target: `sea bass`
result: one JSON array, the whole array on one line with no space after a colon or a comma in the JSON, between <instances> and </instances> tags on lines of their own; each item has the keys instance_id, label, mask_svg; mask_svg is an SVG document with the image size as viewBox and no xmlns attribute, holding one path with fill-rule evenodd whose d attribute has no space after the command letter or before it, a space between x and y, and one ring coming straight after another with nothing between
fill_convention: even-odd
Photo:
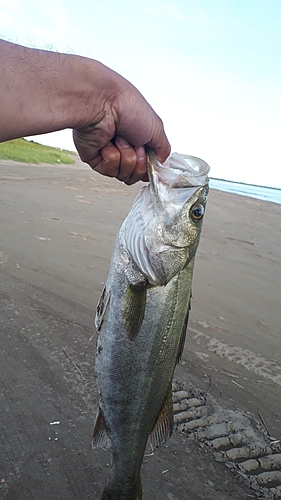
<instances>
[{"instance_id":1,"label":"sea bass","mask_svg":"<svg viewBox=\"0 0 281 500\"><path fill-rule=\"evenodd\" d=\"M202 160L173 153L163 165L157 162L154 152L149 150L147 156L149 185L142 188L134 203L117 236L111 262L108 278L97 307L96 324L99 335L97 346L96 365L100 399L93 437L93 446L112 450L112 466L109 481L102 495L102 500L138 500L142 499L141 468L147 444L153 451L168 439L173 430L172 379L174 370L183 350L190 304L191 286L195 255L198 245L207 198L209 166Z\"/></svg>"}]
</instances>

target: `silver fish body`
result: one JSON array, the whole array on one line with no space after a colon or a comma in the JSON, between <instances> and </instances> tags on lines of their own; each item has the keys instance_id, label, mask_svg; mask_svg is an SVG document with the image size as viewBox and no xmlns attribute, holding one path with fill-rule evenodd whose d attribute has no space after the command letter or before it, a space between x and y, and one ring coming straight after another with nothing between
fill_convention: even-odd
<instances>
[{"instance_id":1,"label":"silver fish body","mask_svg":"<svg viewBox=\"0 0 281 500\"><path fill-rule=\"evenodd\" d=\"M208 165L197 158L172 155L163 166L157 163L153 151L148 153L148 169L150 184L142 189L117 235L108 278L97 308L96 326L99 333L96 362L100 400L93 438L93 447L101 446L112 451L112 466L109 481L102 495L102 500L140 500L142 496L140 472L147 443L153 450L166 441L173 431L172 391L171 387L174 370L183 348L189 310L194 258L198 246L208 189Z\"/></svg>"}]
</instances>

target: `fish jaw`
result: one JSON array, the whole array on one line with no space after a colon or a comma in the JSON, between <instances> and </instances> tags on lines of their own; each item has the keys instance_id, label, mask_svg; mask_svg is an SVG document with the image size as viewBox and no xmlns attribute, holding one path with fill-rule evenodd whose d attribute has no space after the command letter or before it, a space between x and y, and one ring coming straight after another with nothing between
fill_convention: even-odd
<instances>
[{"instance_id":1,"label":"fish jaw","mask_svg":"<svg viewBox=\"0 0 281 500\"><path fill-rule=\"evenodd\" d=\"M206 162L199 158L187 155L181 155L174 153L168 158L164 164L160 164L157 160L154 150L148 148L147 155L147 167L150 185L155 211L163 211L167 205L178 203L177 199L182 195L184 197L181 202L188 200L188 197L192 195L194 191L192 188L196 188L208 185L208 175L210 168Z\"/></svg>"}]
</instances>

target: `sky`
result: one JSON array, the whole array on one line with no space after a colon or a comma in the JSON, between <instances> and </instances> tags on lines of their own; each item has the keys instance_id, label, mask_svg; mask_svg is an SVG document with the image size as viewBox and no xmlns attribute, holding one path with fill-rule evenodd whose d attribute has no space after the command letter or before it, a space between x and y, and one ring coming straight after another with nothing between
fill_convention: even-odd
<instances>
[{"instance_id":1,"label":"sky","mask_svg":"<svg viewBox=\"0 0 281 500\"><path fill-rule=\"evenodd\" d=\"M13 42L28 46L81 55L99 60L119 73L133 83L145 97L162 119L173 151L200 157L210 165L212 177L281 188L281 161L280 157L281 117L281 0L85 0L74 2L67 0L0 0L0 37ZM70 130L36 137L32 140L67 149L74 149Z\"/></svg>"}]
</instances>

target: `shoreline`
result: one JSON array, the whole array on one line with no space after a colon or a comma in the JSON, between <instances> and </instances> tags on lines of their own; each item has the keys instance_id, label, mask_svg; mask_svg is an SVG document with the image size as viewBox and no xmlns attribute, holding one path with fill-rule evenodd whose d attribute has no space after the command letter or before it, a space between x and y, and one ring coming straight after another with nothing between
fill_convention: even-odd
<instances>
[{"instance_id":1,"label":"shoreline","mask_svg":"<svg viewBox=\"0 0 281 500\"><path fill-rule=\"evenodd\" d=\"M220 181L232 184L240 184L245 186L262 188L271 189L280 191L281 189L281 187L277 187L264 185L256 184L252 184L241 181L237 181L229 180L221 178L217 178L210 176L209 177L210 180Z\"/></svg>"},{"instance_id":2,"label":"shoreline","mask_svg":"<svg viewBox=\"0 0 281 500\"><path fill-rule=\"evenodd\" d=\"M89 167L80 160L78 156L76 156L74 164L68 164L70 165L62 164L61 165L55 164L46 164L42 163L38 164L23 163L19 162L14 162L11 160L0 160L0 166L11 166L15 165L24 167L27 166L33 168L46 168L48 167L56 169L57 168L62 168L82 170L88 171L90 167ZM257 188L263 190L273 190L281 193L281 187L267 186L265 185L251 184L243 182L235 181L209 176L210 181L226 182L226 184L242 186ZM281 204L281 200L279 201L262 198L252 196L246 192L237 192L229 191L225 189L221 189L218 187L213 187L209 189L220 190L218 191L233 193L242 196L246 196L250 198L261 199L259 200L269 201L273 203Z\"/></svg>"}]
</instances>

